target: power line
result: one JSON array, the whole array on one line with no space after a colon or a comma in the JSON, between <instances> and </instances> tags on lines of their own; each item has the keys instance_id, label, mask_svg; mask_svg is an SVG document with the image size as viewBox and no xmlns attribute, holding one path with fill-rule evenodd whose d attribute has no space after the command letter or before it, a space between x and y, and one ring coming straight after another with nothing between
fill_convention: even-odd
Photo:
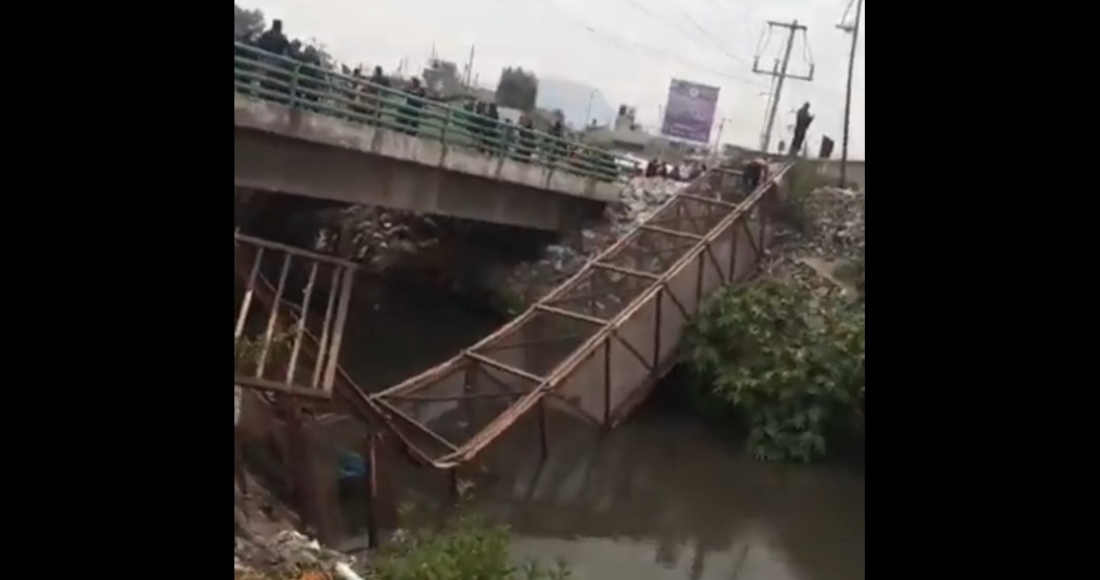
<instances>
[{"instance_id":1,"label":"power line","mask_svg":"<svg viewBox=\"0 0 1100 580\"><path fill-rule=\"evenodd\" d=\"M551 0L542 0L551 10L555 14L568 20L598 37L609 42L624 52L634 52L639 49L654 55L676 61L682 64L710 74L749 86L760 88L766 88L750 80L719 71L672 52L635 41L628 40L595 28L576 16L564 10ZM632 49L626 45L634 45Z\"/></svg>"},{"instance_id":2,"label":"power line","mask_svg":"<svg viewBox=\"0 0 1100 580\"><path fill-rule=\"evenodd\" d=\"M638 3L634 0L621 0L626 4L641 13L664 25L668 26L681 34L695 43L701 45L698 40L698 35L686 30L646 7ZM679 12L696 28L700 35L714 45L713 47L703 47L711 50L715 49L733 60L747 64L745 60L731 53L726 49L704 28L689 14L681 8Z\"/></svg>"}]
</instances>

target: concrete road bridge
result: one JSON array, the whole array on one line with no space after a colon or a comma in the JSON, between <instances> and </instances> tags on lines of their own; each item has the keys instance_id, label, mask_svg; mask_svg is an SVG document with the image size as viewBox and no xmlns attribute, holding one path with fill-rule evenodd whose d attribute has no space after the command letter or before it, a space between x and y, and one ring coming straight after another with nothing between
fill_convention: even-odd
<instances>
[{"instance_id":1,"label":"concrete road bridge","mask_svg":"<svg viewBox=\"0 0 1100 580\"><path fill-rule=\"evenodd\" d=\"M677 345L688 322L711 292L752 277L770 240L776 201L788 185L789 164L775 167L771 176L753 191L743 191L737 167L715 167L675 195L646 221L591 260L577 273L509 323L444 363L378 393L365 393L340 367L337 360L354 264L237 235L235 239L238 361L235 384L251 388L248 399L259 416L271 415L292 434L283 438L296 467L296 488L329 491L304 493L310 503L305 509L321 531L337 506L318 507L336 493L333 445L362 450L377 474L385 469L378 462L380 441L388 441L418 465L449 474L452 488L458 488L459 474L489 468L512 469L494 455L495 441L527 432L530 452L544 458L554 439L550 425L565 418L574 430L581 424L608 430L623 421L677 361ZM307 412L295 404L272 405L276 393L314 401ZM246 336L256 334L260 360L240 356ZM370 478L373 493L378 493L378 476ZM312 458L305 450L321 439Z\"/></svg>"},{"instance_id":2,"label":"concrete road bridge","mask_svg":"<svg viewBox=\"0 0 1100 580\"><path fill-rule=\"evenodd\" d=\"M237 43L235 47L235 185L239 188L278 192L349 203L378 206L546 230L564 230L597 213L604 203L615 200L623 185L626 159L611 153L490 119L451 105L422 98L358 77L349 77Z\"/></svg>"}]
</instances>

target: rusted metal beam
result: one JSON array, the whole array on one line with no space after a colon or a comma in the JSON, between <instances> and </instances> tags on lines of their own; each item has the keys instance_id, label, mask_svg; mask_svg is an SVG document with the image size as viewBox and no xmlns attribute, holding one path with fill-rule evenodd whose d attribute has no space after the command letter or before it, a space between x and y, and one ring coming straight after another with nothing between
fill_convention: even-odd
<instances>
[{"instance_id":1,"label":"rusted metal beam","mask_svg":"<svg viewBox=\"0 0 1100 580\"><path fill-rule=\"evenodd\" d=\"M512 388L512 386L495 376L485 371L479 366L471 363L470 368L477 372L481 377L482 375L504 392L501 394L521 396L527 394L531 390L517 391Z\"/></svg>"},{"instance_id":2,"label":"rusted metal beam","mask_svg":"<svg viewBox=\"0 0 1100 580\"><path fill-rule=\"evenodd\" d=\"M468 400L485 399L516 398L527 393L524 392L509 392L507 393L473 393L451 396L402 395L389 397L387 400L394 402L422 403L433 402L450 402Z\"/></svg>"},{"instance_id":3,"label":"rusted metal beam","mask_svg":"<svg viewBox=\"0 0 1100 580\"><path fill-rule=\"evenodd\" d=\"M699 240L704 239L702 235L679 231L658 226L644 224L640 227L646 231L682 238L693 240Z\"/></svg>"},{"instance_id":4,"label":"rusted metal beam","mask_svg":"<svg viewBox=\"0 0 1100 580\"><path fill-rule=\"evenodd\" d=\"M234 233L234 238L236 242L240 242L260 248L272 249L296 256L310 259L319 262L336 265L352 269L356 269L359 265L354 262L336 257L319 253L272 241L258 238L238 233Z\"/></svg>"},{"instance_id":5,"label":"rusted metal beam","mask_svg":"<svg viewBox=\"0 0 1100 580\"><path fill-rule=\"evenodd\" d=\"M612 336L636 358L637 358L646 369L652 371L652 364L632 345L624 338L621 335L618 330L612 331Z\"/></svg>"},{"instance_id":6,"label":"rusted metal beam","mask_svg":"<svg viewBox=\"0 0 1100 580\"><path fill-rule=\"evenodd\" d=\"M693 194L685 193L680 193L679 195L684 198L704 203L711 204L731 209L736 209L739 205L732 202L728 202L723 200L710 198Z\"/></svg>"},{"instance_id":7,"label":"rusted metal beam","mask_svg":"<svg viewBox=\"0 0 1100 580\"><path fill-rule=\"evenodd\" d=\"M343 332L349 307L352 287L354 279L354 270L342 270L343 279L340 289L339 303L333 329L332 339L328 354L327 366L322 384L322 388L327 392L332 391L343 336Z\"/></svg>"},{"instance_id":8,"label":"rusted metal beam","mask_svg":"<svg viewBox=\"0 0 1100 580\"><path fill-rule=\"evenodd\" d=\"M573 334L561 337L523 341L516 343L490 346L480 349L481 352L491 352L538 346L581 340L591 335L591 332L580 334ZM606 296L605 293L600 296Z\"/></svg>"},{"instance_id":9,"label":"rusted metal beam","mask_svg":"<svg viewBox=\"0 0 1100 580\"><path fill-rule=\"evenodd\" d=\"M542 382L545 378L515 367L483 355L468 350L464 352L464 356L479 363L530 381L537 384Z\"/></svg>"},{"instance_id":10,"label":"rusted metal beam","mask_svg":"<svg viewBox=\"0 0 1100 580\"><path fill-rule=\"evenodd\" d=\"M593 262L593 267L629 276L633 276L653 280L661 279L659 275L649 273L622 267L602 262Z\"/></svg>"},{"instance_id":11,"label":"rusted metal beam","mask_svg":"<svg viewBox=\"0 0 1100 580\"><path fill-rule=\"evenodd\" d=\"M236 375L234 378L235 383L242 386L269 392L288 395L292 395L315 400L329 400L331 396L328 394L313 388L288 385L283 383L257 377L244 375Z\"/></svg>"},{"instance_id":12,"label":"rusted metal beam","mask_svg":"<svg viewBox=\"0 0 1100 580\"><path fill-rule=\"evenodd\" d=\"M256 282L265 250L261 247L256 250L253 264L249 271L247 278L241 305L235 329L235 345L238 346L242 337L248 314L255 291Z\"/></svg>"},{"instance_id":13,"label":"rusted metal beam","mask_svg":"<svg viewBox=\"0 0 1100 580\"><path fill-rule=\"evenodd\" d=\"M256 365L256 371L255 375L258 379L263 377L271 343L274 337L275 328L278 317L278 308L271 308L267 324L263 336L260 353ZM276 305L281 302L292 257L291 254L287 254L283 260L273 301Z\"/></svg>"},{"instance_id":14,"label":"rusted metal beam","mask_svg":"<svg viewBox=\"0 0 1100 580\"><path fill-rule=\"evenodd\" d=\"M301 344L304 339L305 326L308 314L318 268L318 263L314 262L310 266L310 271L303 298L302 313L298 316L298 321L294 328L294 337L290 359L288 363L284 382L293 384L297 362L301 351Z\"/></svg>"},{"instance_id":15,"label":"rusted metal beam","mask_svg":"<svg viewBox=\"0 0 1100 580\"><path fill-rule=\"evenodd\" d=\"M320 387L323 372L327 358L331 323L336 303L337 292L334 290L339 287L339 269L333 269L329 289L329 296L326 303L326 307L322 322L321 335L318 345L312 381L313 386Z\"/></svg>"},{"instance_id":16,"label":"rusted metal beam","mask_svg":"<svg viewBox=\"0 0 1100 580\"><path fill-rule=\"evenodd\" d=\"M411 417L406 413L392 404L387 400L380 401L385 407L387 411L393 414L428 436L435 441L452 450L457 449L454 444L438 434L422 423Z\"/></svg>"},{"instance_id":17,"label":"rusted metal beam","mask_svg":"<svg viewBox=\"0 0 1100 580\"><path fill-rule=\"evenodd\" d=\"M538 311L556 315L592 324L601 326L609 322L604 319L556 307L543 304L536 304L534 308Z\"/></svg>"}]
</instances>

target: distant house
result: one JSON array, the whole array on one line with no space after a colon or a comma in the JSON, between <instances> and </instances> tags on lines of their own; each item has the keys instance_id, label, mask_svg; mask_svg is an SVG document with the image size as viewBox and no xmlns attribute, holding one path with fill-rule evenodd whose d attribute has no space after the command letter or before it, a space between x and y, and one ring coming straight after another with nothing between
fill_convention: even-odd
<instances>
[{"instance_id":1,"label":"distant house","mask_svg":"<svg viewBox=\"0 0 1100 580\"><path fill-rule=\"evenodd\" d=\"M635 108L623 105L619 109L614 125L610 127L596 127L587 129L582 138L585 143L597 146L605 147L618 151L641 155L652 156L660 155L668 146L668 140L661 136L651 134L640 127L635 121Z\"/></svg>"}]
</instances>

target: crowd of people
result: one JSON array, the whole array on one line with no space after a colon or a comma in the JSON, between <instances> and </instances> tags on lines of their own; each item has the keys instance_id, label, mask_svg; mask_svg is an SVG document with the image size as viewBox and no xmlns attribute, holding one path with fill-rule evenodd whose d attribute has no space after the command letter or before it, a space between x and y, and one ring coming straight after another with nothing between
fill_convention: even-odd
<instances>
[{"instance_id":1,"label":"crowd of people","mask_svg":"<svg viewBox=\"0 0 1100 580\"><path fill-rule=\"evenodd\" d=\"M515 124L509 118L502 121L497 104L471 100L456 111L454 117L474 141L474 146L485 154L502 155L521 162L538 161L577 172L598 172L604 180L616 180L621 172L612 154L569 141L560 115L550 124L545 134L537 129L531 114L525 112ZM250 86L245 91L266 99L286 102L297 101L305 106L321 108L321 101L328 91L325 81L334 82L323 69L332 68L324 53L311 45L287 38L281 20L273 20L269 29L254 37L237 36L237 84ZM407 81L385 75L381 67L376 66L368 78L360 67L351 69L342 65L343 74L334 78L348 89L341 100L353 99L346 107L358 121L375 126L381 125L383 111L391 111L398 131L414 136L420 133L425 106L432 101L439 107L450 107L439 96L431 93L415 77ZM283 58L272 59L262 72L244 63L256 57L244 47L252 47ZM290 83L295 62L311 66L298 67L297 84Z\"/></svg>"}]
</instances>

